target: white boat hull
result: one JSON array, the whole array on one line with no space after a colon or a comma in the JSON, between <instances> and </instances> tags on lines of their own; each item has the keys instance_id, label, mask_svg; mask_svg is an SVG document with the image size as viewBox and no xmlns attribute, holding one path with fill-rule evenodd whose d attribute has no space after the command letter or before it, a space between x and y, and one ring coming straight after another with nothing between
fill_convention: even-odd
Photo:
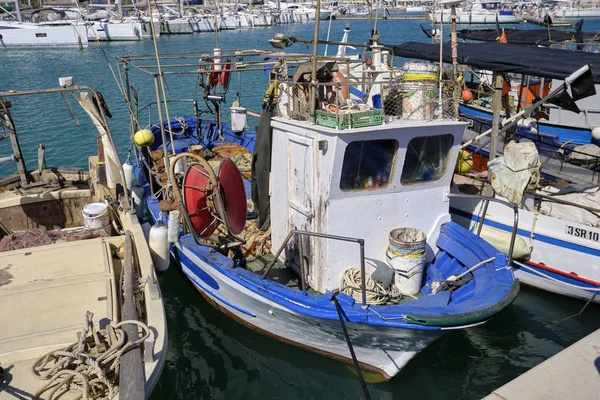
<instances>
[{"instance_id":1,"label":"white boat hull","mask_svg":"<svg viewBox=\"0 0 600 400\"><path fill-rule=\"evenodd\" d=\"M88 40L92 41L96 40L103 41L134 41L141 40L142 36L142 22L126 21L128 22L94 22L89 25L88 32Z\"/></svg>"},{"instance_id":2,"label":"white boat hull","mask_svg":"<svg viewBox=\"0 0 600 400\"><path fill-rule=\"evenodd\" d=\"M516 15L503 15L499 14L497 17L495 12L462 12L457 14L457 24L496 24L496 18L499 24L516 24L521 22L521 18ZM435 23L439 23L440 15L439 11L429 14L431 20ZM444 11L443 20L446 21L450 18L450 11Z\"/></svg>"},{"instance_id":3,"label":"white boat hull","mask_svg":"<svg viewBox=\"0 0 600 400\"><path fill-rule=\"evenodd\" d=\"M141 24L141 29L140 33L142 38L152 38L152 31L151 22L149 21L143 21ZM156 37L160 37L161 27L161 23L157 21L156 21L152 23L154 26L154 34Z\"/></svg>"},{"instance_id":4,"label":"white boat hull","mask_svg":"<svg viewBox=\"0 0 600 400\"><path fill-rule=\"evenodd\" d=\"M600 287L600 243L569 235L567 226L571 226L600 234L600 230L569 221L542 215L535 216L533 212L529 211L527 206L519 210L519 235L532 245L532 251L528 262L521 261L526 267L515 265L515 276L524 284L558 294L584 300L591 300L600 304L600 296L593 296ZM465 199L451 199L452 219L464 227L475 228L477 216L481 212L482 206L477 200ZM484 225L509 232L513 229L513 210L503 205L490 203ZM530 240L532 229L535 233Z\"/></svg>"},{"instance_id":5,"label":"white boat hull","mask_svg":"<svg viewBox=\"0 0 600 400\"><path fill-rule=\"evenodd\" d=\"M199 19L195 22L193 26L194 32L214 32L215 30L215 18L205 17Z\"/></svg>"},{"instance_id":6,"label":"white boat hull","mask_svg":"<svg viewBox=\"0 0 600 400\"><path fill-rule=\"evenodd\" d=\"M206 299L215 307L229 316L252 329L284 342L348 363L352 361L339 321L311 318L292 311L249 290L238 283L220 273L184 247L177 244L183 272ZM421 350L448 331L443 330L398 329L371 325L346 323L356 355L363 369L379 374L386 379L390 379L399 372L402 367ZM216 284L206 285L206 273ZM200 279L194 271L202 270L201 274L205 279Z\"/></svg>"},{"instance_id":7,"label":"white boat hull","mask_svg":"<svg viewBox=\"0 0 600 400\"><path fill-rule=\"evenodd\" d=\"M50 47L88 47L88 39L85 26L68 25L56 26L40 26L33 24L24 24L0 21L0 49L5 48L30 48L39 47L43 48Z\"/></svg>"},{"instance_id":8,"label":"white boat hull","mask_svg":"<svg viewBox=\"0 0 600 400\"><path fill-rule=\"evenodd\" d=\"M194 34L194 24L191 20L187 19L176 19L174 20L170 20L164 21L163 25L164 29L161 33L168 34Z\"/></svg>"}]
</instances>

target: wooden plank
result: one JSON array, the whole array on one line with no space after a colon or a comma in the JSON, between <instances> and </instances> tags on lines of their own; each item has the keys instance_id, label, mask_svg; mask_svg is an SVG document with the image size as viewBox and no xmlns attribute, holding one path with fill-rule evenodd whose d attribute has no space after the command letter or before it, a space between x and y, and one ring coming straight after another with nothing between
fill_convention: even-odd
<instances>
[{"instance_id":1,"label":"wooden plank","mask_svg":"<svg viewBox=\"0 0 600 400\"><path fill-rule=\"evenodd\" d=\"M120 398L131 400L141 400L145 399L144 380L144 369L142 361L141 347L139 346L128 351L121 356L120 361L120 381L119 394ZM138 320L133 295L133 268L135 256L131 232L127 231L125 236L124 281L123 305L121 313L122 320ZM127 340L131 342L139 340L138 325L128 324L122 327L127 336Z\"/></svg>"},{"instance_id":2,"label":"wooden plank","mask_svg":"<svg viewBox=\"0 0 600 400\"><path fill-rule=\"evenodd\" d=\"M17 136L16 131L10 112L6 103L1 97L0 99L0 106L2 109L1 117L4 119L4 123L6 124L14 155L16 158L18 168L18 172L22 186L26 187L29 183L27 175L27 171L24 159L23 158L19 142Z\"/></svg>"}]
</instances>

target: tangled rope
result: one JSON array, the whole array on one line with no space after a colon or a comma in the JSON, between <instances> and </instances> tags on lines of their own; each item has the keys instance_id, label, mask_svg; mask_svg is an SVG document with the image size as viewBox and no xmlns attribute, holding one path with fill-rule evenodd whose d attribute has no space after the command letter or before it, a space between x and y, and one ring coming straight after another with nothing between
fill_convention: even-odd
<instances>
[{"instance_id":1,"label":"tangled rope","mask_svg":"<svg viewBox=\"0 0 600 400\"><path fill-rule=\"evenodd\" d=\"M367 276L366 279L366 300L367 304L377 305L392 304L396 304L401 300L403 295L393 282L387 290L381 283L375 281ZM348 295L352 297L357 301L362 301L362 294L361 290L362 282L360 268L351 268L344 271L340 292Z\"/></svg>"},{"instance_id":2,"label":"tangled rope","mask_svg":"<svg viewBox=\"0 0 600 400\"><path fill-rule=\"evenodd\" d=\"M105 329L96 331L92 319L94 314L88 311L86 315L85 326L78 335L79 340L66 348L51 352L40 358L33 364L32 371L37 379L50 381L33 396L37 398L49 390L48 400L55 399L72 390L82 392L77 398L90 399L112 399L119 391L118 383L121 355L145 341L150 335L149 328L141 322L134 320L127 320L116 324L111 322ZM127 324L134 324L140 327L144 332L141 338L134 342L127 341L126 335L120 327Z\"/></svg>"}]
</instances>

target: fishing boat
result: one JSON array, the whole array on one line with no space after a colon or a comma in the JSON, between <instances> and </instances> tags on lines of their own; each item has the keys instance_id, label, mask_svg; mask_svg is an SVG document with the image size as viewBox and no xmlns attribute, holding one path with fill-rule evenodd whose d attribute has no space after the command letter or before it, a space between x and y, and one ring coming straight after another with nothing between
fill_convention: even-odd
<instances>
[{"instance_id":1,"label":"fishing boat","mask_svg":"<svg viewBox=\"0 0 600 400\"><path fill-rule=\"evenodd\" d=\"M529 137L520 130L515 133L516 142L504 141L501 137L489 138L492 128L480 134L467 131L468 141L462 145L465 151L475 153L463 157L468 160L460 176L455 176L454 193L496 193L497 197L515 204L519 209L518 236L513 248L515 274L522 283L559 294L590 301L599 302L597 294L600 287L598 268L600 221L595 220L600 207L595 194L599 189L597 171L599 156L578 151L563 142L552 148L551 134L542 132L543 122L537 124L537 132ZM509 118L504 118L498 128L498 135L507 132L520 121L529 117L548 100L563 107L596 97L594 85L600 83L598 55L584 52L488 43L484 44L465 44L458 47L459 62L499 73L513 72L559 80L550 93L540 94L540 98ZM477 230L500 251L508 248L515 219L510 211L491 203L465 198L453 198L450 205L453 220L468 228ZM397 56L435 59L430 53L437 45L410 43L392 48ZM488 171L495 154L503 155L500 162L493 162L497 169L507 165L512 172L503 171L505 184L493 186L494 180L500 181L501 175L496 169ZM580 157L577 165L569 165L569 154ZM517 59L516 54L520 51L526 51L530 57ZM494 101L494 111L500 121L500 106ZM558 57L565 61L559 64L550 62ZM476 54L472 53L481 46L488 48ZM588 145L592 135L588 128L586 138ZM444 62L452 62L451 57L446 56ZM579 165L588 165L591 169L584 169ZM444 50L451 54L449 45ZM570 94L580 94L572 99Z\"/></svg>"},{"instance_id":2,"label":"fishing boat","mask_svg":"<svg viewBox=\"0 0 600 400\"><path fill-rule=\"evenodd\" d=\"M412 65L402 81L388 68L388 55L375 39L368 47L369 63L351 56L318 57L315 71L310 56L269 50L220 50L212 54L198 54L199 65L177 74L190 75L205 94L190 98L191 116L164 117L160 110L155 124L145 127L133 113L135 161L136 191L154 226L167 227L171 252L185 275L210 304L249 328L279 340L354 365L361 376L361 369L391 380L419 351L446 333L482 324L509 306L520 290L505 255L471 232L450 221L448 192L453 168L466 124L451 118L434 119L438 78L433 64ZM231 110L231 124L224 122L224 98L230 77L258 70L259 77L266 71L270 78L256 135L247 129L247 111L238 100ZM152 60L147 56L123 56L118 59L129 67ZM398 91L413 87L413 104L399 105ZM173 107L182 102L158 97L151 109ZM203 102L214 111L211 118L199 107ZM175 55L169 55L169 69L176 65ZM169 263L168 245L161 256ZM141 107L139 113L145 117L149 108ZM319 80L311 89L310 78ZM180 62L193 58L189 53Z\"/></svg>"},{"instance_id":3,"label":"fishing boat","mask_svg":"<svg viewBox=\"0 0 600 400\"><path fill-rule=\"evenodd\" d=\"M127 190L127 178L121 166L106 119L111 115L99 91L73 84L72 78L61 78L61 88L0 92L0 162L11 174L0 178L0 315L3 324L0 330L0 397L63 398L112 398L141 399L148 398L160 375L166 358L167 334L164 307L150 251L138 220L132 211L131 198ZM14 109L19 104L38 104L43 99L56 101L58 97L63 99L78 126L97 130L89 142L96 153L88 158L89 168L46 167L46 145L40 144L37 150L21 148L22 143L31 143L48 136L25 131L33 126L23 118L13 119L13 115L29 115ZM66 155L65 148L48 147L49 153ZM30 163L32 153L37 155L34 169L28 168L24 155ZM84 110L83 114L70 107L76 104ZM84 124L83 115L88 115L92 123ZM72 147L81 153L81 147Z\"/></svg>"}]
</instances>

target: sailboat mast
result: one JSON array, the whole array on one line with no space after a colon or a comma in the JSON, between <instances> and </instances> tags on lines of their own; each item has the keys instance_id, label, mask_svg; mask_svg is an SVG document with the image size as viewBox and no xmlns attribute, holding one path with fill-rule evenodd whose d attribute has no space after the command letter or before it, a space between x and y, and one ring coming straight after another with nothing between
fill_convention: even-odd
<instances>
[{"instance_id":1,"label":"sailboat mast","mask_svg":"<svg viewBox=\"0 0 600 400\"><path fill-rule=\"evenodd\" d=\"M12 0L15 6L17 20L20 22L22 22L22 19L20 7L19 0Z\"/></svg>"},{"instance_id":2,"label":"sailboat mast","mask_svg":"<svg viewBox=\"0 0 600 400\"><path fill-rule=\"evenodd\" d=\"M123 18L123 15L122 0L116 0L115 3L117 5L118 15L120 20L124 19Z\"/></svg>"}]
</instances>

